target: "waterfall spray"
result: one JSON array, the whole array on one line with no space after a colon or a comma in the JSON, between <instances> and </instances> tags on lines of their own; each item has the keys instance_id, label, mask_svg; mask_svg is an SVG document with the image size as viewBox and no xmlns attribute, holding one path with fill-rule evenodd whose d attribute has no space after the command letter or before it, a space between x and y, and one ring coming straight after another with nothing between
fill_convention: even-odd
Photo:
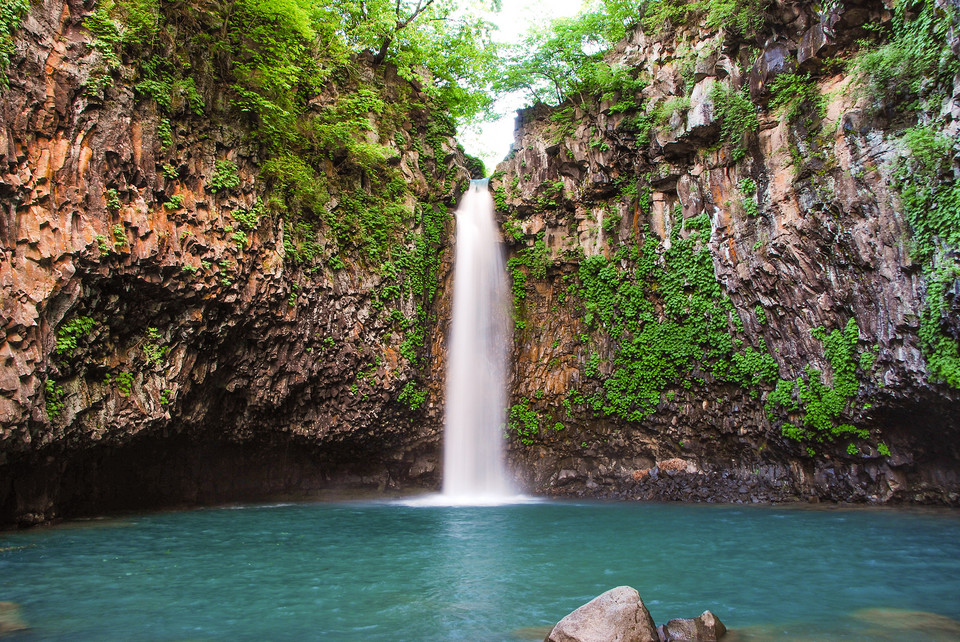
<instances>
[{"instance_id":1,"label":"waterfall spray","mask_svg":"<svg viewBox=\"0 0 960 642\"><path fill-rule=\"evenodd\" d=\"M465 501L494 500L513 494L503 461L503 434L508 348L510 340L509 291L498 231L495 223L493 201L487 189L487 180L472 182L456 214L457 223L452 316L447 367L443 492L445 496Z\"/></svg>"}]
</instances>

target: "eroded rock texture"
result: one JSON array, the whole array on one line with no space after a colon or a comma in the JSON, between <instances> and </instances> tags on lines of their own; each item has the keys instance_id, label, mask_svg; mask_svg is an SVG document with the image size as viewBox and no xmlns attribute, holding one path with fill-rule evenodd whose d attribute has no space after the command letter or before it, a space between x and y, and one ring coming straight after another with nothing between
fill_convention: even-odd
<instances>
[{"instance_id":1,"label":"eroded rock texture","mask_svg":"<svg viewBox=\"0 0 960 642\"><path fill-rule=\"evenodd\" d=\"M761 35L748 42L724 30L682 27L650 36L638 29L610 57L646 83L642 90L595 101L576 99L554 108L539 105L520 113L513 155L500 165L492 183L510 249L519 305L510 426L518 475L545 493L708 501L830 500L960 502L959 393L931 376L918 335L927 285L911 255L912 233L890 178L902 149L895 134L912 124L865 108L868 100L852 76L826 58L852 50L866 23L887 24L891 11L879 2L846 2L817 11L807 3L773 3ZM791 114L768 105L773 79L798 70L810 76L824 107ZM752 97L759 120L757 131L723 129L718 101L733 94ZM953 141L960 130L960 81L939 107L938 126ZM855 376L835 413L816 404L842 388L846 376ZM789 404L773 393L800 381ZM840 346L844 328L850 330L841 355L827 346ZM946 311L940 330L948 334L952 321Z\"/></svg>"},{"instance_id":2,"label":"eroded rock texture","mask_svg":"<svg viewBox=\"0 0 960 642\"><path fill-rule=\"evenodd\" d=\"M383 270L344 248L336 257L322 233L317 261L298 263L285 256L284 238L295 219L268 213L250 223L263 191L258 143L226 107L222 87L201 85L208 114L175 120L169 145L158 132L157 103L134 91L127 64L101 92L89 90L99 59L83 24L92 3L50 0L31 9L18 36L0 116L0 316L0 524L33 523L63 515L145 505L215 501L318 489L340 484L388 488L403 484L437 484L443 335L438 330L447 314L440 296L377 298L391 282ZM463 155L450 138L424 135L435 115L422 108L410 112L382 142L396 151L393 163L409 185L409 233L398 242L417 245L439 259L424 278L438 286L449 272L448 239L454 229L448 211L468 178ZM428 99L388 69L360 59L358 72L390 102L400 93L424 104ZM332 157L323 167L331 186L330 208L366 188ZM239 185L218 189L212 184L219 160L235 163ZM420 305L423 334L401 355L401 344ZM430 207L443 232L424 242L422 212ZM409 382L412 399L397 401Z\"/></svg>"}]
</instances>

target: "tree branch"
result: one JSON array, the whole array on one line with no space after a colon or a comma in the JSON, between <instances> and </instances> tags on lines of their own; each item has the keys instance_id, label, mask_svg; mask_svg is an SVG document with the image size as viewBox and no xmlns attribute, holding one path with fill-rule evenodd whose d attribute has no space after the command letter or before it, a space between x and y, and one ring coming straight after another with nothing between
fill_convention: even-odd
<instances>
[{"instance_id":1,"label":"tree branch","mask_svg":"<svg viewBox=\"0 0 960 642\"><path fill-rule=\"evenodd\" d=\"M398 21L392 32L386 36L378 52L374 58L374 64L379 65L384 61L396 34L409 25L420 15L436 1L434 0L419 0L411 15L401 21L400 16L400 12L402 0L396 0L395 9Z\"/></svg>"}]
</instances>

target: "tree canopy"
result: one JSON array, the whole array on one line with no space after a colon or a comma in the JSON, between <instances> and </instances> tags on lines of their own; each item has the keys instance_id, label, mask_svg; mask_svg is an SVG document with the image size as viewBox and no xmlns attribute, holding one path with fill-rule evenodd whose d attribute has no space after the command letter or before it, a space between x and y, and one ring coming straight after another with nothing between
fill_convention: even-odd
<instances>
[{"instance_id":1,"label":"tree canopy","mask_svg":"<svg viewBox=\"0 0 960 642\"><path fill-rule=\"evenodd\" d=\"M557 104L572 94L595 91L612 74L617 74L603 59L604 54L623 37L627 27L639 20L639 11L635 3L624 0L597 0L576 17L558 19L530 31L521 44L510 48L505 58L504 69L494 87L498 91L522 91L530 101Z\"/></svg>"}]
</instances>

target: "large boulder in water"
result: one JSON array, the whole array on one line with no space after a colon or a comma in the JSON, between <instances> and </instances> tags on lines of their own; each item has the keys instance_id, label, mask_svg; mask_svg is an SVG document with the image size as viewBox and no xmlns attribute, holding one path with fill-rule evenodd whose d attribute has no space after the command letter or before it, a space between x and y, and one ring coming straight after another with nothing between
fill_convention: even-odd
<instances>
[{"instance_id":1,"label":"large boulder in water","mask_svg":"<svg viewBox=\"0 0 960 642\"><path fill-rule=\"evenodd\" d=\"M655 625L638 592L631 587L622 586L607 591L574 611L557 623L545 639L546 642L659 642Z\"/></svg>"},{"instance_id":2,"label":"large boulder in water","mask_svg":"<svg viewBox=\"0 0 960 642\"><path fill-rule=\"evenodd\" d=\"M696 618L688 619L674 619L659 627L657 631L661 642L717 642L726 632L726 628L716 616L708 610Z\"/></svg>"}]
</instances>

